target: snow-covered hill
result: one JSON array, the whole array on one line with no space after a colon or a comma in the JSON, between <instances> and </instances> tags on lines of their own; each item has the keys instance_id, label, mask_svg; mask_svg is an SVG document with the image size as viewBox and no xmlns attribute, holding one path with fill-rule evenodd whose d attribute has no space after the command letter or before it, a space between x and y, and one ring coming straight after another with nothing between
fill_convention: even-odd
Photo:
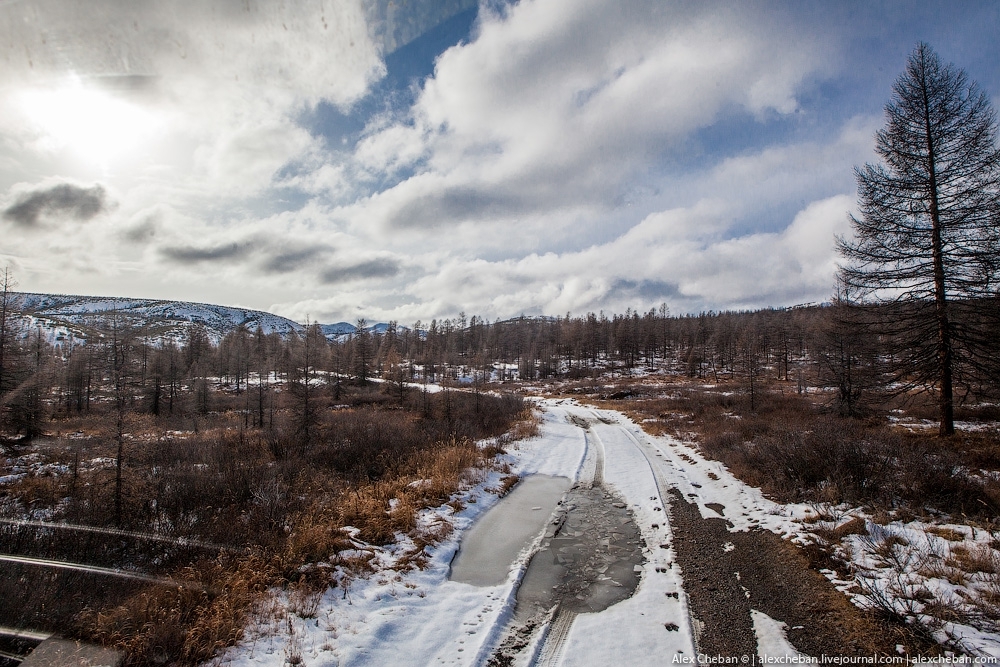
<instances>
[{"instance_id":1,"label":"snow-covered hill","mask_svg":"<svg viewBox=\"0 0 1000 667\"><path fill-rule=\"evenodd\" d=\"M14 309L26 319L31 331L40 326L52 342L64 342L71 338L84 339L116 311L129 325L143 329L150 338L183 340L192 325L203 324L211 341L217 343L228 333L241 324L254 333L259 326L265 333L277 333L283 335L304 330L302 325L286 318L262 311L208 304L164 300L41 294L35 293L15 293L13 301Z\"/></svg>"},{"instance_id":2,"label":"snow-covered hill","mask_svg":"<svg viewBox=\"0 0 1000 667\"><path fill-rule=\"evenodd\" d=\"M98 327L102 328L115 310L131 326L141 330L153 341L173 340L180 343L186 338L188 330L197 323L203 325L210 340L217 345L226 334L242 324L253 334L259 326L266 334L276 333L285 337L292 332L302 333L305 328L302 324L268 312L249 309L192 302L115 297L102 297L32 293L13 293L13 310L23 316L25 332L32 332L40 328L51 343L65 343L71 340L86 340ZM357 332L356 326L346 322L318 325L328 340L341 339ZM388 327L384 322L366 327L369 332L384 333Z\"/></svg>"},{"instance_id":3,"label":"snow-covered hill","mask_svg":"<svg viewBox=\"0 0 1000 667\"><path fill-rule=\"evenodd\" d=\"M347 322L340 322L333 324L323 324L319 326L323 334L329 339L352 334L357 331L357 327Z\"/></svg>"}]
</instances>

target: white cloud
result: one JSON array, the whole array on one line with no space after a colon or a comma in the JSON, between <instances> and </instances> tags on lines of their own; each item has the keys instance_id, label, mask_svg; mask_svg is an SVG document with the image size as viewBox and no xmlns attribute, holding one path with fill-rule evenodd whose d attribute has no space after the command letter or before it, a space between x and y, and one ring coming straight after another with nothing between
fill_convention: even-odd
<instances>
[{"instance_id":1,"label":"white cloud","mask_svg":"<svg viewBox=\"0 0 1000 667\"><path fill-rule=\"evenodd\" d=\"M834 244L834 236L848 231L848 212L853 209L853 197L846 195L838 195L824 200L813 202L797 214L791 224L780 233L757 233L712 244L690 257L684 268L680 288L684 296L703 303L723 304L731 308L760 307L764 305L790 305L796 302L824 300L832 290L837 260Z\"/></svg>"},{"instance_id":2,"label":"white cloud","mask_svg":"<svg viewBox=\"0 0 1000 667\"><path fill-rule=\"evenodd\" d=\"M869 158L876 119L861 117L810 131L801 92L833 72L832 48L816 26L799 26L778 9L707 3L674 4L651 0L522 0L501 15L482 15L471 40L444 51L409 111L373 118L356 147L330 146L302 121L322 98L346 112L384 71L359 0L278 4L228 1L145 4L41 0L22 34L0 19L0 55L15 65L0 75L0 88L52 87L65 70L53 48L31 53L29 68L22 47L48 30L65 29L76 36L65 48L92 73L137 76L136 88L100 92L157 113L156 135L139 139L132 154L103 168L75 163L61 150L33 151L45 129L30 128L5 96L0 101L0 195L17 181L35 186L54 173L113 191L118 209L88 223L86 238L72 241L44 228L4 244L35 287L66 291L50 268L53 249L75 257L66 274L91 289L118 292L268 307L299 319L427 320L464 311L491 317L652 307L665 299L674 311L776 305L826 298L833 282L833 233L844 228L853 197L851 166ZM778 123L793 129L771 140L747 141L739 152L704 137L726 122L749 134Z\"/></svg>"},{"instance_id":3,"label":"white cloud","mask_svg":"<svg viewBox=\"0 0 1000 667\"><path fill-rule=\"evenodd\" d=\"M735 238L722 238L719 231L729 227L723 204L706 200L692 208L667 211L653 215L616 240L578 252L534 254L519 260L498 261L448 259L438 269L415 282L412 293L450 296L443 306L455 309L466 303L484 304L480 313L490 317L529 313L593 312L602 308L619 312L628 307L645 309L665 300L682 310L709 308L743 308L821 300L829 296L836 267L834 234L847 231L847 214L853 203L852 196L840 195L809 203L783 232L749 234Z\"/></svg>"},{"instance_id":4,"label":"white cloud","mask_svg":"<svg viewBox=\"0 0 1000 667\"><path fill-rule=\"evenodd\" d=\"M826 68L823 45L800 38L755 16L755 12L709 5L677 7L659 3L580 0L565 2L526 0L513 7L505 17L484 18L476 41L451 48L438 59L434 77L427 81L412 112L413 127L398 125L379 130L360 145L356 158L368 169L391 171L426 154L427 166L414 178L421 186L405 181L378 199L396 201L393 206L364 211L388 227L431 226L476 220L486 223L583 203L607 209L634 178L700 128L711 125L722 112L735 108L758 115L790 113L796 109L795 90L805 79ZM435 215L420 215L430 207Z\"/></svg>"},{"instance_id":5,"label":"white cloud","mask_svg":"<svg viewBox=\"0 0 1000 667\"><path fill-rule=\"evenodd\" d=\"M313 139L295 123L300 113L324 99L343 108L360 98L385 69L370 37L361 1L275 3L222 0L143 3L108 0L73 2L43 0L33 3L10 3L0 8L0 52L6 63L0 76L0 136L11 149L44 148L43 153L19 161L21 170L89 169L92 174L128 182L136 165L165 164L173 167L170 184L215 198L249 196L267 188L276 169L308 149ZM138 135L139 119L116 128L94 124L108 114L97 114L85 123L72 113L79 104L46 103L52 122L31 122L24 100L52 98L79 87L95 109L118 110L117 117L135 119L156 115L155 136ZM135 130L136 139L111 164L80 164L80 160L105 153L93 141L116 145L123 130ZM75 155L62 149L77 147Z\"/></svg>"},{"instance_id":6,"label":"white cloud","mask_svg":"<svg viewBox=\"0 0 1000 667\"><path fill-rule=\"evenodd\" d=\"M490 317L650 306L667 299L679 310L791 303L825 298L833 279L833 230L845 223L849 202L853 183L849 165L869 155L872 120L852 120L831 140L809 139L727 157L695 173L661 172L653 195L639 195L640 209L622 208L622 194L653 165L685 148L693 134L735 109L758 119L797 112L797 87L828 69L827 45L738 9L702 5L679 10L658 4L587 1L554 3L538 0L519 3L503 17L486 17L474 41L449 49L440 57L406 122L378 126L356 147L354 166L374 176L418 170L391 188L330 211L356 240L408 256L411 269L403 279L388 279L337 295L281 304L285 312L366 312L370 318L407 320L451 315L463 309ZM760 230L746 221L777 206L792 210Z\"/></svg>"}]
</instances>

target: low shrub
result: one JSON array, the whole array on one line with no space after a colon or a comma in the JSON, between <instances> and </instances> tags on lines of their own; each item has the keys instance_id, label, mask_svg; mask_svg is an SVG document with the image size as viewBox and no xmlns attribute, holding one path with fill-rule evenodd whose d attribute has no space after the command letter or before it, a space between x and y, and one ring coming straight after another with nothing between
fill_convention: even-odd
<instances>
[{"instance_id":1,"label":"low shrub","mask_svg":"<svg viewBox=\"0 0 1000 667\"><path fill-rule=\"evenodd\" d=\"M752 411L746 397L726 386L707 388L691 385L668 385L658 398L601 403L624 410L655 432L695 439L703 453L726 464L735 475L783 502L847 503L897 511L904 507L920 515L928 509L991 521L1000 509L1000 485L992 476L977 474L980 469L1000 470L1000 438L990 431L963 434L945 440L929 433L916 433L894 428L876 416L862 419L831 415L821 401L790 392L782 393L779 386L760 393Z\"/></svg>"}]
</instances>

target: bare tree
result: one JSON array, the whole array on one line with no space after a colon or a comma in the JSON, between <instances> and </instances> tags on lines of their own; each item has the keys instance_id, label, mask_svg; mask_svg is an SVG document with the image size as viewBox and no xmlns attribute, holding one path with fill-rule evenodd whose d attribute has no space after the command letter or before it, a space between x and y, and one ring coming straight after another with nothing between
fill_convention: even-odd
<instances>
[{"instance_id":1,"label":"bare tree","mask_svg":"<svg viewBox=\"0 0 1000 667\"><path fill-rule=\"evenodd\" d=\"M404 405L407 385L406 380L406 372L402 363L402 359L394 345L385 352L385 356L383 378L387 392L397 399L400 407Z\"/></svg>"},{"instance_id":2,"label":"bare tree","mask_svg":"<svg viewBox=\"0 0 1000 667\"><path fill-rule=\"evenodd\" d=\"M760 392L761 377L763 370L763 360L766 348L760 329L759 322L754 318L749 318L740 325L735 337L735 350L736 356L734 367L750 399L750 411L756 411Z\"/></svg>"},{"instance_id":3,"label":"bare tree","mask_svg":"<svg viewBox=\"0 0 1000 667\"><path fill-rule=\"evenodd\" d=\"M371 334L368 330L366 320L363 318L357 319L356 330L353 337L353 355L355 376L359 384L366 385L371 374L372 352L372 347Z\"/></svg>"},{"instance_id":4,"label":"bare tree","mask_svg":"<svg viewBox=\"0 0 1000 667\"><path fill-rule=\"evenodd\" d=\"M877 309L854 303L848 290L839 284L830 307L825 308L815 335L813 355L816 363L817 379L820 384L837 389L834 400L839 413L845 416L862 416L873 394L877 393L882 376L877 336L857 335L869 327L871 317L878 316Z\"/></svg>"},{"instance_id":5,"label":"bare tree","mask_svg":"<svg viewBox=\"0 0 1000 667\"><path fill-rule=\"evenodd\" d=\"M114 503L114 515L115 525L121 527L123 520L123 460L126 437L126 421L130 403L135 346L135 332L117 308L111 312L107 325L109 337L106 341L110 347L108 351L111 357L111 378L114 395L114 438L116 449L116 465Z\"/></svg>"},{"instance_id":6,"label":"bare tree","mask_svg":"<svg viewBox=\"0 0 1000 667\"><path fill-rule=\"evenodd\" d=\"M256 395L257 411L255 425L259 428L264 428L264 419L265 397L268 393L270 384L269 380L270 374L268 363L269 354L267 337L262 328L258 325L254 335L253 348L253 358L257 371L257 390Z\"/></svg>"},{"instance_id":7,"label":"bare tree","mask_svg":"<svg viewBox=\"0 0 1000 667\"><path fill-rule=\"evenodd\" d=\"M906 389L930 388L937 391L941 435L954 433L954 388L956 371L982 366L994 350L989 335L962 322L961 311L975 308L977 301L994 298L998 273L998 213L1000 209L1000 155L996 143L996 117L987 95L958 68L942 64L930 46L920 43L909 58L906 70L893 85L893 96L885 108L887 125L876 134L876 153L885 162L856 169L861 217L850 217L855 237L838 239L839 249L846 261L840 272L846 286L864 300L888 305L879 334L895 343L897 385Z\"/></svg>"},{"instance_id":8,"label":"bare tree","mask_svg":"<svg viewBox=\"0 0 1000 667\"><path fill-rule=\"evenodd\" d=\"M0 283L0 399L8 388L9 382L8 358L13 344L14 317L13 310L13 290L17 285L9 269L5 266Z\"/></svg>"},{"instance_id":9,"label":"bare tree","mask_svg":"<svg viewBox=\"0 0 1000 667\"><path fill-rule=\"evenodd\" d=\"M308 446L314 440L316 428L319 421L318 387L319 379L317 371L324 365L327 342L318 324L308 324L301 337L294 338L289 342L293 349L293 372L290 384L290 391L295 401L294 414L296 436L300 438L303 445Z\"/></svg>"}]
</instances>

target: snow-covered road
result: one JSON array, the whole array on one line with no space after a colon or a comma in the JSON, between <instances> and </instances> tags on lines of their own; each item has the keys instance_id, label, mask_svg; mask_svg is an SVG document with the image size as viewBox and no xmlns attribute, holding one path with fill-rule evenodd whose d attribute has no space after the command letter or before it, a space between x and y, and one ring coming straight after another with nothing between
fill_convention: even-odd
<instances>
[{"instance_id":1,"label":"snow-covered road","mask_svg":"<svg viewBox=\"0 0 1000 667\"><path fill-rule=\"evenodd\" d=\"M584 419L589 430L591 457L597 465L603 462L603 474L597 470L596 479L625 502L632 512L646 545L639 586L632 597L599 613L577 615L566 636L560 665L630 664L639 665L670 665L675 656L694 657L694 640L679 570L676 566L668 517L664 484L657 479L659 473L635 438L618 420L619 413L596 411L567 402L546 406L551 418L580 423Z\"/></svg>"},{"instance_id":2,"label":"snow-covered road","mask_svg":"<svg viewBox=\"0 0 1000 667\"><path fill-rule=\"evenodd\" d=\"M733 478L721 465L702 459L692 448L669 439L650 437L619 412L595 410L568 400L541 400L541 436L513 444L507 459L513 472L523 476L537 474L564 476L585 484L598 483L627 505L640 531L644 544L639 584L633 596L598 613L558 614L551 628L538 628L524 639L524 649L514 655L513 664L606 665L614 664L645 665L683 664L696 659L694 630L669 522L669 489L676 488L687 498L697 500L703 516L718 518L720 511L738 527L793 528L789 508L771 503ZM486 665L511 631L516 593L532 554L542 542L542 533L511 564L507 579L495 586L478 586L449 580L449 567L463 535L474 521L498 501L490 489L498 484L499 472L465 494L466 507L457 514L448 506L425 512L420 520L429 524L444 517L456 526L452 535L429 551L429 565L424 570L397 572L393 568L394 551L375 551L385 569L369 578L343 582L303 613L288 601L274 606L251 626L243 643L216 661L222 665L275 665L293 664L320 665ZM781 643L761 644L760 652L787 653Z\"/></svg>"}]
</instances>

